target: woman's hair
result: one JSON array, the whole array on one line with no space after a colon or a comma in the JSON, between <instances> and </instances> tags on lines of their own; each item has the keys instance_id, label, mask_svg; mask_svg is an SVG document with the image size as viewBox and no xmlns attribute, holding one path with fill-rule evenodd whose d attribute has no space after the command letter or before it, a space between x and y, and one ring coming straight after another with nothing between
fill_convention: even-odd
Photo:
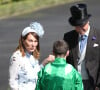
<instances>
[{"instance_id":1,"label":"woman's hair","mask_svg":"<svg viewBox=\"0 0 100 90\"><path fill-rule=\"evenodd\" d=\"M23 43L23 40L26 40L28 35L29 35L29 33L23 37L22 38L22 34L21 37L19 39L19 44L17 48L16 47L16 51L19 50L20 50L20 53L21 51L23 58L25 55L25 47ZM40 55L40 48L39 41L39 37L36 33L32 32L29 32L37 39L38 43L38 44L35 51L33 52L33 56L37 59L39 59Z\"/></svg>"}]
</instances>

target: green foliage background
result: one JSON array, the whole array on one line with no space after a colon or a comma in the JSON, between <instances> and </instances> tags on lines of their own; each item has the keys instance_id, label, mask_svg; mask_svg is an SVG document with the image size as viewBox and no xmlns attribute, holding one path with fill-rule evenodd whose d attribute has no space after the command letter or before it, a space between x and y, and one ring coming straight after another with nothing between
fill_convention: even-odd
<instances>
[{"instance_id":1,"label":"green foliage background","mask_svg":"<svg viewBox=\"0 0 100 90\"><path fill-rule=\"evenodd\" d=\"M0 0L0 19L5 18L12 16L13 16L25 13L32 12L33 10L37 10L43 8L52 6L61 4L73 2L78 1L82 1L80 0Z\"/></svg>"}]
</instances>

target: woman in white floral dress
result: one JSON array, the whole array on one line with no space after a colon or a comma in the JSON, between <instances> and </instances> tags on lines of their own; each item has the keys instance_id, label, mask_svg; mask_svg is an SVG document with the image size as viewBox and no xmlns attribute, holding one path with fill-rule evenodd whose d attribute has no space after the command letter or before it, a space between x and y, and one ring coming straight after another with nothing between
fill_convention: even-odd
<instances>
[{"instance_id":1,"label":"woman in white floral dress","mask_svg":"<svg viewBox=\"0 0 100 90\"><path fill-rule=\"evenodd\" d=\"M10 61L9 72L9 83L11 90L35 90L35 88L37 80L37 74L42 67L47 63L49 62L45 59L41 65L39 65L39 61L38 60L40 55L39 38L43 36L44 32L43 28L41 24L37 22L33 22L29 25L31 26L26 27L22 32L21 36L19 40L19 44L17 48L16 47L16 51L12 54Z\"/></svg>"}]
</instances>

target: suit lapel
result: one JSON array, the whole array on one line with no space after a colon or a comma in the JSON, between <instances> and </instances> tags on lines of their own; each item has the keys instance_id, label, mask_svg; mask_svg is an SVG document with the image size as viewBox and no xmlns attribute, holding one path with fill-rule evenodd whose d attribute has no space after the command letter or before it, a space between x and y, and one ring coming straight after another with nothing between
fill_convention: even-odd
<instances>
[{"instance_id":1,"label":"suit lapel","mask_svg":"<svg viewBox=\"0 0 100 90\"><path fill-rule=\"evenodd\" d=\"M90 30L88 38L86 51L85 59L88 60L89 55L91 55L89 49L90 51L91 47L93 47L94 42L95 44L95 39L93 42L93 36L95 36L95 31L94 30Z\"/></svg>"},{"instance_id":2,"label":"suit lapel","mask_svg":"<svg viewBox=\"0 0 100 90\"><path fill-rule=\"evenodd\" d=\"M74 58L74 62L75 68L77 68L78 60L79 56L78 58L79 48L79 43L78 45L79 39L78 41L79 34L76 33L78 32L74 33L74 36L73 41L75 46L76 47L72 49L73 56ZM91 47L93 47L94 41L92 39L94 35L95 37L95 33L94 30L91 30L89 33L87 44L86 54L85 58L87 61L90 54L89 50L90 50Z\"/></svg>"}]
</instances>

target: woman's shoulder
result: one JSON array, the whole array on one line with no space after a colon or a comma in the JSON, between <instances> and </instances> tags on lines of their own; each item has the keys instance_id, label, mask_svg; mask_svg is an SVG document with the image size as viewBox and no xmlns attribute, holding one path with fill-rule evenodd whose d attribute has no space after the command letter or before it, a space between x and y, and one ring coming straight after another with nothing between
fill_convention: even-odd
<instances>
[{"instance_id":1,"label":"woman's shoulder","mask_svg":"<svg viewBox=\"0 0 100 90\"><path fill-rule=\"evenodd\" d=\"M21 56L21 52L18 50L14 52L13 52L12 56L10 58L10 64L13 65L11 64L16 65L14 64L18 65L20 61Z\"/></svg>"},{"instance_id":2,"label":"woman's shoulder","mask_svg":"<svg viewBox=\"0 0 100 90\"><path fill-rule=\"evenodd\" d=\"M11 60L15 60L21 57L22 57L21 53L18 49L17 51L13 52L12 56L10 58Z\"/></svg>"},{"instance_id":3,"label":"woman's shoulder","mask_svg":"<svg viewBox=\"0 0 100 90\"><path fill-rule=\"evenodd\" d=\"M21 52L18 50L14 52L13 52L12 56L16 56L14 57L18 56L21 56Z\"/></svg>"}]
</instances>

